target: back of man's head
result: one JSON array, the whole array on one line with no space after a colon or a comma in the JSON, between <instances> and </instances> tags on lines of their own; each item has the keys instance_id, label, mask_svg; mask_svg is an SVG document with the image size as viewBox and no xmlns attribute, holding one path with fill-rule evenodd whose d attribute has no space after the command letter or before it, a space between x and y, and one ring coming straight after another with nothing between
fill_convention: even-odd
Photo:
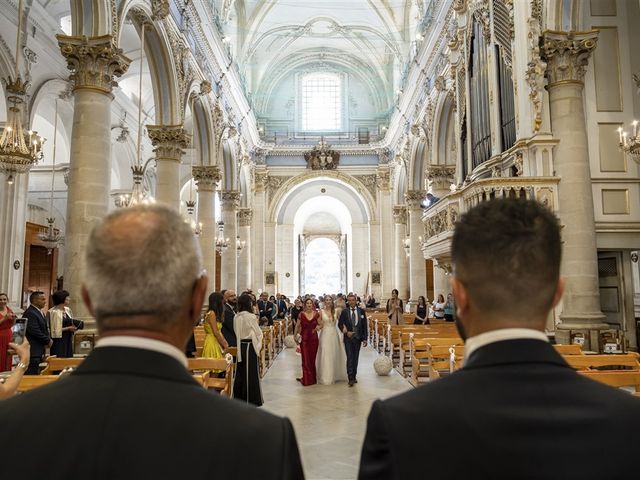
<instances>
[{"instance_id":1,"label":"back of man's head","mask_svg":"<svg viewBox=\"0 0 640 480\"><path fill-rule=\"evenodd\" d=\"M188 307L195 283L202 270L202 260L199 245L190 227L175 210L159 205L142 205L127 209L119 210L109 215L93 229L89 239L86 254L85 285L98 326L102 330L110 328L122 328L126 317L141 315L158 317L158 329L176 322L176 313Z\"/></svg>"},{"instance_id":2,"label":"back of man's head","mask_svg":"<svg viewBox=\"0 0 640 480\"><path fill-rule=\"evenodd\" d=\"M481 315L494 318L505 317L524 321L545 318L552 307L559 279L561 255L560 231L557 219L553 213L539 203L531 200L501 199L482 203L465 213L456 225L452 243L452 256L455 278L464 285L470 300Z\"/></svg>"}]
</instances>

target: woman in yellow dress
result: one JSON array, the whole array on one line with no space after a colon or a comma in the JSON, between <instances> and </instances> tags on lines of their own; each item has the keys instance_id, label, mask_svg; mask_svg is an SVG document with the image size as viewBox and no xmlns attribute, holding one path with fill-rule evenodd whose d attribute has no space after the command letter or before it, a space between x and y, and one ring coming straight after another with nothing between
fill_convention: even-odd
<instances>
[{"instance_id":1,"label":"woman in yellow dress","mask_svg":"<svg viewBox=\"0 0 640 480\"><path fill-rule=\"evenodd\" d=\"M205 316L204 329L206 334L202 353L202 357L207 358L224 358L223 351L228 348L228 344L221 332L223 308L223 295L217 292L213 292L209 297L209 308Z\"/></svg>"}]
</instances>

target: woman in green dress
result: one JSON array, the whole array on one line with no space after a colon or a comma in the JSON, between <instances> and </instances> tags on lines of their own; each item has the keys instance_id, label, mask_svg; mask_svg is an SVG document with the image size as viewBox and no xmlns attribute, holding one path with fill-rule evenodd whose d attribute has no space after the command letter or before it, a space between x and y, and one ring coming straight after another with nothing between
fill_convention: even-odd
<instances>
[{"instance_id":1,"label":"woman in green dress","mask_svg":"<svg viewBox=\"0 0 640 480\"><path fill-rule=\"evenodd\" d=\"M221 332L223 309L223 295L217 292L213 292L209 297L209 308L205 316L204 329L206 334L202 353L202 357L207 358L224 358L223 351L228 348L228 344Z\"/></svg>"}]
</instances>

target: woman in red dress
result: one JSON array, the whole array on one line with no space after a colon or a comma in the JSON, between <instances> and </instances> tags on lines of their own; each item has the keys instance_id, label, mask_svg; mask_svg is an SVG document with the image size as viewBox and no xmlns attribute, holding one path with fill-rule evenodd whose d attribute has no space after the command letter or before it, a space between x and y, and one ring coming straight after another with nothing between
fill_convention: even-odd
<instances>
[{"instance_id":1,"label":"woman in red dress","mask_svg":"<svg viewBox=\"0 0 640 480\"><path fill-rule=\"evenodd\" d=\"M14 324L15 316L12 310L8 306L8 296L4 293L0 293L0 372L11 370L11 363L7 356L8 343L12 341L12 333L11 328Z\"/></svg>"},{"instance_id":2,"label":"woman in red dress","mask_svg":"<svg viewBox=\"0 0 640 480\"><path fill-rule=\"evenodd\" d=\"M295 333L301 335L302 378L296 379L306 386L316 384L316 356L318 348L318 333L319 329L318 324L319 314L315 309L312 299L306 299L304 305L304 310L299 314L297 323Z\"/></svg>"}]
</instances>

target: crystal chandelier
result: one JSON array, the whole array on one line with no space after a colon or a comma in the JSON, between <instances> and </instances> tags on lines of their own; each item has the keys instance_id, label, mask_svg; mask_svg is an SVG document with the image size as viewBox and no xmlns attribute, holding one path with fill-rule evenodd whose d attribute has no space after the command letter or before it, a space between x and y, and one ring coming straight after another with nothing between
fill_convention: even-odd
<instances>
[{"instance_id":1,"label":"crystal chandelier","mask_svg":"<svg viewBox=\"0 0 640 480\"><path fill-rule=\"evenodd\" d=\"M0 170L7 175L8 182L12 183L15 175L27 172L35 164L42 159L44 139L35 132L24 127L22 122L24 113L23 109L25 105L24 97L29 86L27 82L23 82L19 74L20 44L22 25L22 12L23 0L20 0L18 11L18 25L16 45L15 72L14 78L4 79L6 89L8 93L7 101L10 105L7 114L7 120L0 137Z\"/></svg>"},{"instance_id":2,"label":"crystal chandelier","mask_svg":"<svg viewBox=\"0 0 640 480\"><path fill-rule=\"evenodd\" d=\"M619 144L621 149L627 154L636 162L640 164L640 138L638 135L638 120L634 120L632 123L632 134L630 137L625 130L621 127L618 128L619 138Z\"/></svg>"},{"instance_id":3,"label":"crystal chandelier","mask_svg":"<svg viewBox=\"0 0 640 480\"><path fill-rule=\"evenodd\" d=\"M47 253L50 255L55 247L56 248L61 239L61 235L54 228L55 219L53 216L53 203L56 159L57 134L58 118L58 98L56 98L55 103L54 133L53 146L51 185L50 208L49 213L49 217L46 219L48 224L47 230L38 235L39 239L44 243L47 249Z\"/></svg>"},{"instance_id":4,"label":"crystal chandelier","mask_svg":"<svg viewBox=\"0 0 640 480\"><path fill-rule=\"evenodd\" d=\"M224 237L224 222L219 220L218 225L218 235L215 241L215 247L217 252L221 255L226 251L229 246L229 239Z\"/></svg>"},{"instance_id":5,"label":"crystal chandelier","mask_svg":"<svg viewBox=\"0 0 640 480\"><path fill-rule=\"evenodd\" d=\"M240 236L238 235L236 238L236 249L237 255L239 258L244 249L246 244L246 242L240 240Z\"/></svg>"}]
</instances>

